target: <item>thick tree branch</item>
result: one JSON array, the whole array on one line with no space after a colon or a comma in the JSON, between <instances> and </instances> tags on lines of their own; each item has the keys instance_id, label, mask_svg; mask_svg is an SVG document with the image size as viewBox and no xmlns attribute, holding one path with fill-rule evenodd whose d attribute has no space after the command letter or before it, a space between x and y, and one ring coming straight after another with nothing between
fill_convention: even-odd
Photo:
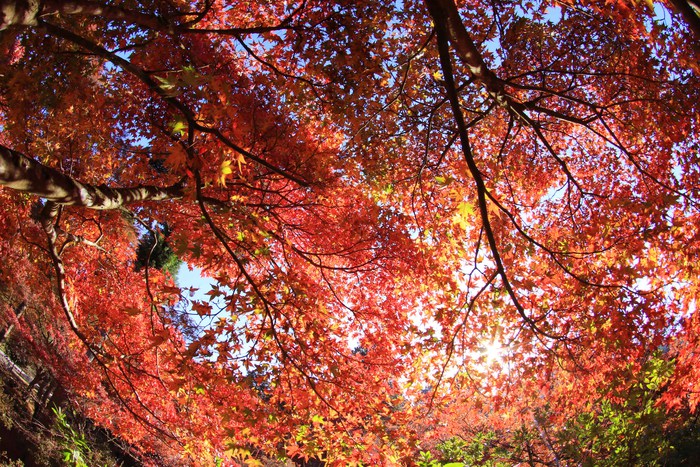
<instances>
[{"instance_id":1,"label":"thick tree branch","mask_svg":"<svg viewBox=\"0 0 700 467\"><path fill-rule=\"evenodd\" d=\"M0 31L13 25L22 26L36 26L40 18L55 15L73 15L94 16L109 20L121 20L147 28L159 30L165 27L166 23L160 20L157 16L144 14L137 11L129 10L116 6L88 0L65 1L57 0L0 0L0 14L4 16L0 20Z\"/></svg>"},{"instance_id":2,"label":"thick tree branch","mask_svg":"<svg viewBox=\"0 0 700 467\"><path fill-rule=\"evenodd\" d=\"M495 101L525 123L530 123L523 104L516 101L505 92L504 84L486 64L481 53L466 29L461 19L457 8L453 0L425 0L429 11L437 27L443 28L446 36L446 40L452 43L458 56L468 68L474 80L480 83Z\"/></svg>"},{"instance_id":3,"label":"thick tree branch","mask_svg":"<svg viewBox=\"0 0 700 467\"><path fill-rule=\"evenodd\" d=\"M168 187L142 186L127 188L111 188L103 185L97 186L79 182L55 169L44 165L19 152L0 145L0 185L20 191L39 196L59 205L71 205L100 210L107 210L118 209L129 203L144 201L160 201L168 199L179 199L184 195L182 182Z\"/></svg>"},{"instance_id":4,"label":"thick tree branch","mask_svg":"<svg viewBox=\"0 0 700 467\"><path fill-rule=\"evenodd\" d=\"M37 24L37 19L40 8L40 2L37 0L2 0L0 3L0 31L4 30L13 25L24 26L32 26Z\"/></svg>"},{"instance_id":5,"label":"thick tree branch","mask_svg":"<svg viewBox=\"0 0 700 467\"><path fill-rule=\"evenodd\" d=\"M429 10L436 24L436 28L443 28L445 36L445 41L452 43L458 56L468 67L475 81L479 82L498 105L504 108L519 121L533 130L538 138L545 146L550 154L560 166L568 179L582 194L596 195L585 190L570 171L565 161L557 154L543 134L539 124L528 115L526 105L516 100L505 91L504 82L498 78L494 72L488 68L480 52L472 40L461 19L457 8L453 0L425 0ZM538 109L540 113L544 109Z\"/></svg>"},{"instance_id":6,"label":"thick tree branch","mask_svg":"<svg viewBox=\"0 0 700 467\"><path fill-rule=\"evenodd\" d=\"M74 333L90 348L92 348L86 337L79 329L73 313L69 304L65 287L65 269L56 246L56 242L58 235L54 223L60 211L60 205L49 201L45 206L40 215L40 221L43 229L47 236L48 248L54 267L56 273L56 277L58 297L70 326Z\"/></svg>"},{"instance_id":7,"label":"thick tree branch","mask_svg":"<svg viewBox=\"0 0 700 467\"><path fill-rule=\"evenodd\" d=\"M441 10L435 10L433 5L437 0L426 0L429 10L435 21L436 27L438 47L444 80L444 84L452 109L459 135L463 154L471 175L476 185L479 210L488 244L497 270L502 282L518 313L527 324L536 334L557 340L561 337L550 333L541 328L526 312L512 286L501 257L493 228L491 224L488 212L488 191L482 175L477 166L470 146L467 126L460 105L453 74L449 49L447 28Z\"/></svg>"}]
</instances>

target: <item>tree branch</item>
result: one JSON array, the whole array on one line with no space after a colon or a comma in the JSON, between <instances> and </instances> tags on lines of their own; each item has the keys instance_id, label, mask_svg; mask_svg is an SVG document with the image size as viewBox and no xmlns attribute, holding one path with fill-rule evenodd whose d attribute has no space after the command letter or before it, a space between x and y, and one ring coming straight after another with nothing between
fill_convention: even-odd
<instances>
[{"instance_id":1,"label":"tree branch","mask_svg":"<svg viewBox=\"0 0 700 467\"><path fill-rule=\"evenodd\" d=\"M20 191L39 196L58 205L71 205L100 210L109 210L118 209L129 203L144 201L158 201L183 198L184 193L183 188L184 180L168 187L140 186L129 188L112 188L102 185L98 186L81 183L53 168L44 165L15 150L0 145L0 185Z\"/></svg>"},{"instance_id":2,"label":"tree branch","mask_svg":"<svg viewBox=\"0 0 700 467\"><path fill-rule=\"evenodd\" d=\"M197 121L195 114L187 105L170 95L144 71L125 59L112 52L72 32L44 21L42 24L50 34L60 37L76 44L122 68L133 75L141 81L151 90L176 109L184 116L187 121L189 129L213 135L222 143L246 158L303 187L308 187L309 183L298 176L290 173L284 169L280 168L243 148L224 135L219 129L203 125Z\"/></svg>"},{"instance_id":3,"label":"tree branch","mask_svg":"<svg viewBox=\"0 0 700 467\"><path fill-rule=\"evenodd\" d=\"M445 87L452 109L459 135L463 154L472 177L476 185L479 210L488 244L498 273L509 296L518 313L531 329L537 334L554 339L561 338L544 330L528 315L519 300L511 284L500 254L495 235L488 215L488 190L474 158L469 141L467 126L460 105L453 74L449 49L448 36L449 24L440 8L436 8L436 3L444 3L444 0L426 0L430 13L433 17L436 26L437 40Z\"/></svg>"}]
</instances>

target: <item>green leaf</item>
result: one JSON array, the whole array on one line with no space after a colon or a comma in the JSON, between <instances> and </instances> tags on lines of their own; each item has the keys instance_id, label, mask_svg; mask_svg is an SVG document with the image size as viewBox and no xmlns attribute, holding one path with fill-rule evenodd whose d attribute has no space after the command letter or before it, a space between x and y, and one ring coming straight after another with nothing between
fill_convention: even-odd
<instances>
[{"instance_id":1,"label":"green leaf","mask_svg":"<svg viewBox=\"0 0 700 467\"><path fill-rule=\"evenodd\" d=\"M187 85L192 86L200 84L203 80L201 75L197 72L195 68L191 66L184 66L182 74L182 82Z\"/></svg>"},{"instance_id":2,"label":"green leaf","mask_svg":"<svg viewBox=\"0 0 700 467\"><path fill-rule=\"evenodd\" d=\"M169 97L173 97L178 94L177 85L177 81L171 81L166 78L159 77L158 75L154 77L160 82L159 86L163 93L165 95Z\"/></svg>"},{"instance_id":3,"label":"green leaf","mask_svg":"<svg viewBox=\"0 0 700 467\"><path fill-rule=\"evenodd\" d=\"M179 119L170 124L170 125L172 129L172 134L176 136L182 136L187 127L186 121L180 120Z\"/></svg>"},{"instance_id":4,"label":"green leaf","mask_svg":"<svg viewBox=\"0 0 700 467\"><path fill-rule=\"evenodd\" d=\"M325 422L323 417L319 415L314 415L312 418L312 422L319 425L323 425Z\"/></svg>"}]
</instances>

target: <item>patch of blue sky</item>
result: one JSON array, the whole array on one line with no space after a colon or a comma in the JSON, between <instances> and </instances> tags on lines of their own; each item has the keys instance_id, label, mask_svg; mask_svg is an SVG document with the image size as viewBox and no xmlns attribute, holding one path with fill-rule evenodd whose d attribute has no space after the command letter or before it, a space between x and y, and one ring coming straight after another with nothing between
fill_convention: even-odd
<instances>
[{"instance_id":1,"label":"patch of blue sky","mask_svg":"<svg viewBox=\"0 0 700 467\"><path fill-rule=\"evenodd\" d=\"M178 270L176 277L176 283L183 290L183 295L180 303L181 311L188 314L188 316L201 331L213 327L216 321L221 318L227 319L227 316L220 316L222 311L226 311L227 305L225 298L225 294L231 293L225 287L221 287L217 280L206 275L202 269L183 263ZM206 303L211 307L212 311L210 315L201 316L193 310L192 304L197 302ZM224 295L215 296L210 293L215 290L220 290Z\"/></svg>"},{"instance_id":2,"label":"patch of blue sky","mask_svg":"<svg viewBox=\"0 0 700 467\"><path fill-rule=\"evenodd\" d=\"M197 337L203 336L206 330L215 328L220 320L231 320L236 323L234 332L241 336L244 332L247 324L246 318L238 316L234 320L225 296L232 292L228 289L220 285L216 279L207 276L202 269L183 263L180 267L177 274L177 285L182 289L182 296L180 302L176 305L179 314L186 314L186 319L195 326L197 336L189 336L188 343L192 343ZM215 344L204 349L203 355L195 360L215 362L220 357ZM241 350L235 354L226 355L227 361L240 360L245 360L252 347L253 343L244 343ZM212 311L209 315L200 315L194 311L193 306L197 302L209 305ZM218 343L233 339L236 337L223 333L217 336ZM211 294L212 291L221 291L222 295Z\"/></svg>"}]
</instances>

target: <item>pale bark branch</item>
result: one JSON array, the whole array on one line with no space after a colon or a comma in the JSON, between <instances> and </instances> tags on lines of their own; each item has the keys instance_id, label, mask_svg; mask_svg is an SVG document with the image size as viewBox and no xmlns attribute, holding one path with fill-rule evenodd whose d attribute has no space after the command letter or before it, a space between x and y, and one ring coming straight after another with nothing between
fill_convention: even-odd
<instances>
[{"instance_id":1,"label":"pale bark branch","mask_svg":"<svg viewBox=\"0 0 700 467\"><path fill-rule=\"evenodd\" d=\"M105 19L123 21L149 29L160 30L167 28L167 23L154 15L150 15L108 4L86 0L65 1L61 0L0 0L0 31L14 25L23 27L36 26L41 18L57 15L78 15L99 17Z\"/></svg>"},{"instance_id":2,"label":"pale bark branch","mask_svg":"<svg viewBox=\"0 0 700 467\"><path fill-rule=\"evenodd\" d=\"M109 210L118 209L130 203L145 201L157 201L182 198L184 193L182 181L168 187L140 186L128 188L113 188L102 185L98 186L79 182L57 170L42 164L17 151L0 145L0 185L38 196L59 205L73 205L98 210Z\"/></svg>"},{"instance_id":3,"label":"pale bark branch","mask_svg":"<svg viewBox=\"0 0 700 467\"><path fill-rule=\"evenodd\" d=\"M14 25L23 26L33 26L37 24L37 19L40 8L40 0L2 0L0 3L0 31Z\"/></svg>"}]
</instances>

